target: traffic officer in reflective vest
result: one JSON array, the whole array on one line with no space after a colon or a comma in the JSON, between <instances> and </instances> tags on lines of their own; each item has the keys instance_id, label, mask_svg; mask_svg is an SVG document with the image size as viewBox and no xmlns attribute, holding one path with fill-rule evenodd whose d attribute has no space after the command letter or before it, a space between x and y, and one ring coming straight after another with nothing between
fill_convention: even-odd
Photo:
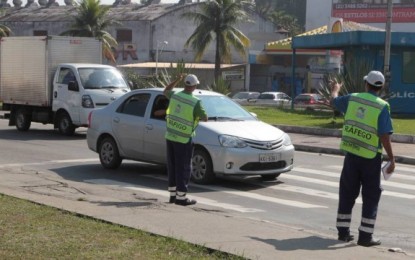
<instances>
[{"instance_id":1,"label":"traffic officer in reflective vest","mask_svg":"<svg viewBox=\"0 0 415 260\"><path fill-rule=\"evenodd\" d=\"M331 101L333 106L345 114L340 147L346 153L340 179L338 214L336 225L338 232L338 239L344 241L351 241L355 238L350 233L350 228L353 206L362 188L362 213L357 244L368 247L382 244L379 240L372 237L374 230L378 207L382 189L380 184L382 156L382 145L391 163L386 172L392 173L395 167L393 151L391 145L390 136L393 132L392 123L389 104L377 96L384 85L385 79L382 73L378 71L371 71L364 79L367 92L363 93L355 93L343 96L337 96L342 86L339 82L332 82Z\"/></svg>"},{"instance_id":2,"label":"traffic officer in reflective vest","mask_svg":"<svg viewBox=\"0 0 415 260\"><path fill-rule=\"evenodd\" d=\"M191 162L193 147L192 138L195 134L195 128L200 120L207 121L207 115L200 101L193 93L199 83L198 78L192 74L188 74L184 80L184 90L176 92L172 90L183 78L183 75L164 88L164 95L170 100L168 108L166 112L166 122L167 130L165 135L167 144L167 160L169 185L167 190L171 193L169 202L184 206L196 204L196 201L187 198L188 187L191 171Z\"/></svg>"}]
</instances>

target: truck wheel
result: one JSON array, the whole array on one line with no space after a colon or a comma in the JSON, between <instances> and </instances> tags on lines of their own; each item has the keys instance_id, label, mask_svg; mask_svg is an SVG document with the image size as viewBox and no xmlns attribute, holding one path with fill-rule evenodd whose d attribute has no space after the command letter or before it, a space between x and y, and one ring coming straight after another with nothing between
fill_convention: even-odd
<instances>
[{"instance_id":1,"label":"truck wheel","mask_svg":"<svg viewBox=\"0 0 415 260\"><path fill-rule=\"evenodd\" d=\"M205 151L201 149L195 149L192 159L192 163L191 176L193 182L200 184L209 184L213 183L215 179L215 175L213 171L213 168L211 159L208 153Z\"/></svg>"},{"instance_id":2,"label":"truck wheel","mask_svg":"<svg viewBox=\"0 0 415 260\"><path fill-rule=\"evenodd\" d=\"M58 129L60 133L67 136L71 136L73 135L75 131L75 127L72 123L72 121L70 117L67 113L61 113L58 117Z\"/></svg>"},{"instance_id":3,"label":"truck wheel","mask_svg":"<svg viewBox=\"0 0 415 260\"><path fill-rule=\"evenodd\" d=\"M30 127L31 123L31 119L30 114L26 109L21 108L17 110L16 115L16 122L15 120L16 128L20 131L27 131Z\"/></svg>"},{"instance_id":4,"label":"truck wheel","mask_svg":"<svg viewBox=\"0 0 415 260\"><path fill-rule=\"evenodd\" d=\"M116 143L113 138L109 137L106 137L100 142L99 147L99 156L101 164L104 168L110 169L114 169L118 168L121 164L122 160L119 154L118 148Z\"/></svg>"}]
</instances>

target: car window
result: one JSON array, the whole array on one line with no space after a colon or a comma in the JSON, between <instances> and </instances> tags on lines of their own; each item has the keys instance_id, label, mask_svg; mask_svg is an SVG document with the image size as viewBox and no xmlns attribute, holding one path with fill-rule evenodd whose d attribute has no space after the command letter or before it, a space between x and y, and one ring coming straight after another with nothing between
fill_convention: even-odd
<instances>
[{"instance_id":1,"label":"car window","mask_svg":"<svg viewBox=\"0 0 415 260\"><path fill-rule=\"evenodd\" d=\"M151 118L162 120L165 120L166 111L168 107L169 101L164 95L158 95L155 99L155 101L153 105L151 116Z\"/></svg>"},{"instance_id":2,"label":"car window","mask_svg":"<svg viewBox=\"0 0 415 260\"><path fill-rule=\"evenodd\" d=\"M297 101L310 101L311 99L311 97L309 96L303 95L299 95L301 96L298 96L294 99Z\"/></svg>"},{"instance_id":3,"label":"car window","mask_svg":"<svg viewBox=\"0 0 415 260\"><path fill-rule=\"evenodd\" d=\"M150 98L150 94L138 94L132 96L126 100L124 102L118 109L117 112L119 113L126 114L143 117L145 114L146 108L148 104Z\"/></svg>"},{"instance_id":4,"label":"car window","mask_svg":"<svg viewBox=\"0 0 415 260\"><path fill-rule=\"evenodd\" d=\"M62 67L59 72L58 83L63 84L67 84L71 81L75 81L76 79L74 74L70 68L66 68Z\"/></svg>"},{"instance_id":5,"label":"car window","mask_svg":"<svg viewBox=\"0 0 415 260\"><path fill-rule=\"evenodd\" d=\"M233 97L235 99L247 99L249 95L249 93L239 92L240 93L236 93Z\"/></svg>"},{"instance_id":6,"label":"car window","mask_svg":"<svg viewBox=\"0 0 415 260\"><path fill-rule=\"evenodd\" d=\"M259 99L274 99L274 95L272 94L260 94L258 98Z\"/></svg>"}]
</instances>

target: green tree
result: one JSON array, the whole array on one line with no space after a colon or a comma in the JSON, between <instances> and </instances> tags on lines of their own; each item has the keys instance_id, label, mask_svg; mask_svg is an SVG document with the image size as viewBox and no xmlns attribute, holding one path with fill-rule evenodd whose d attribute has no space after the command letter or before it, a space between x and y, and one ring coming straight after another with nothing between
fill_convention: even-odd
<instances>
[{"instance_id":1,"label":"green tree","mask_svg":"<svg viewBox=\"0 0 415 260\"><path fill-rule=\"evenodd\" d=\"M260 14L269 19L277 25L285 29L289 32L290 36L294 36L304 31L305 21L306 1L302 0L255 0L255 10Z\"/></svg>"},{"instance_id":2,"label":"green tree","mask_svg":"<svg viewBox=\"0 0 415 260\"><path fill-rule=\"evenodd\" d=\"M74 18L74 21L69 30L66 31L60 34L62 35L66 35L84 37L93 37L97 39L101 40L103 47L103 54L105 58L106 58L115 64L116 63L112 48L118 45L117 41L105 30L113 25L118 24L118 22L113 20L107 16L110 6L104 6L100 5L100 0L82 0L80 4L77 7L77 14Z\"/></svg>"},{"instance_id":3,"label":"green tree","mask_svg":"<svg viewBox=\"0 0 415 260\"><path fill-rule=\"evenodd\" d=\"M183 17L194 21L197 27L185 44L185 48L189 46L196 52L195 57L195 61L200 61L209 45L213 42L215 43L215 68L214 72L215 82L218 81L220 74L220 65L223 63L231 63L231 46L242 56L246 58L246 48L250 46L250 40L239 30L235 27L239 22L248 20L248 16L244 9L244 5L249 3L244 0L208 0L205 2L201 3L201 7L200 12L190 12L183 14Z\"/></svg>"},{"instance_id":4,"label":"green tree","mask_svg":"<svg viewBox=\"0 0 415 260\"><path fill-rule=\"evenodd\" d=\"M293 16L288 14L284 11L275 11L270 14L269 15L270 20L282 28L288 31L289 36L294 36L299 34L304 31L303 30L300 26L296 17Z\"/></svg>"},{"instance_id":5,"label":"green tree","mask_svg":"<svg viewBox=\"0 0 415 260\"><path fill-rule=\"evenodd\" d=\"M11 33L11 29L8 27L4 25L1 25L0 23L0 37L6 37L10 36Z\"/></svg>"}]
</instances>

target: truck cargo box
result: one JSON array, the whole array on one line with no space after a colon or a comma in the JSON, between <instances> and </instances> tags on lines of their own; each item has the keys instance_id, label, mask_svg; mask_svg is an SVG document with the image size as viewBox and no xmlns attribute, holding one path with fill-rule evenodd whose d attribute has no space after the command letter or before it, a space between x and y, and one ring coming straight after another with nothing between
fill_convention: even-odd
<instances>
[{"instance_id":1,"label":"truck cargo box","mask_svg":"<svg viewBox=\"0 0 415 260\"><path fill-rule=\"evenodd\" d=\"M57 36L34 36L32 37L2 37L0 43L0 100L7 104L23 104L37 106L51 106L52 98L52 79L57 65L61 63L95 63L102 64L102 45L100 41L93 38L81 37Z\"/></svg>"}]
</instances>

